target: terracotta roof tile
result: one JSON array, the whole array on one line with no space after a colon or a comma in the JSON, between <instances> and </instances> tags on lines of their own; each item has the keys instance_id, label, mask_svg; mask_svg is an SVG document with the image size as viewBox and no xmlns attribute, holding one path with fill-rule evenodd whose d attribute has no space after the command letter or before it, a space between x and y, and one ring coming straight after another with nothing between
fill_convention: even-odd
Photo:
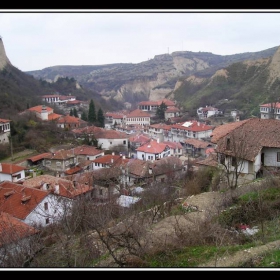
<instances>
[{"instance_id":1,"label":"terracotta roof tile","mask_svg":"<svg viewBox=\"0 0 280 280\"><path fill-rule=\"evenodd\" d=\"M41 154L27 158L27 160L29 160L33 162L35 162L39 160L43 159L52 155L51 153L43 153Z\"/></svg>"},{"instance_id":2,"label":"terracotta roof tile","mask_svg":"<svg viewBox=\"0 0 280 280\"><path fill-rule=\"evenodd\" d=\"M127 118L138 117L150 117L150 114L139 109L137 109L131 112L126 116Z\"/></svg>"},{"instance_id":3,"label":"terracotta roof tile","mask_svg":"<svg viewBox=\"0 0 280 280\"><path fill-rule=\"evenodd\" d=\"M96 147L92 146L84 145L80 145L82 146L75 147L74 150L74 154L77 155L83 155L94 156L99 154L104 153L104 150L98 149Z\"/></svg>"},{"instance_id":4,"label":"terracotta roof tile","mask_svg":"<svg viewBox=\"0 0 280 280\"><path fill-rule=\"evenodd\" d=\"M217 143L216 151L222 153L230 155L235 155L237 154L246 160L253 161L263 147L276 148L280 148L280 139L279 135L280 127L280 121L275 119L267 119L251 118L234 129L233 129L218 140ZM229 142L224 139L229 138ZM230 144L227 148L227 142Z\"/></svg>"},{"instance_id":5,"label":"terracotta roof tile","mask_svg":"<svg viewBox=\"0 0 280 280\"><path fill-rule=\"evenodd\" d=\"M18 184L7 181L3 181L5 182L0 183L0 211L6 212L15 217L19 219L24 220L37 206L48 194L48 192L36 189L31 188ZM22 199L25 197L31 197L26 203L22 203ZM10 193L10 195L7 194Z\"/></svg>"},{"instance_id":6,"label":"terracotta roof tile","mask_svg":"<svg viewBox=\"0 0 280 280\"><path fill-rule=\"evenodd\" d=\"M13 174L21 171L26 170L26 168L15 164L5 163L0 163L0 166L2 166L2 171L0 171L0 173L7 174Z\"/></svg>"},{"instance_id":7,"label":"terracotta roof tile","mask_svg":"<svg viewBox=\"0 0 280 280\"><path fill-rule=\"evenodd\" d=\"M40 231L31 226L21 221L9 214L8 213L0 212L0 247L19 241L21 239L29 237L39 232Z\"/></svg>"},{"instance_id":8,"label":"terracotta roof tile","mask_svg":"<svg viewBox=\"0 0 280 280\"><path fill-rule=\"evenodd\" d=\"M140 151L142 152L149 153L153 154L162 153L168 145L161 142L158 143L157 141L152 139L152 140L145 144L137 148L136 151Z\"/></svg>"},{"instance_id":9,"label":"terracotta roof tile","mask_svg":"<svg viewBox=\"0 0 280 280\"><path fill-rule=\"evenodd\" d=\"M218 140L222 137L223 137L236 128L240 126L241 126L249 120L247 118L246 120L235 122L224 124L216 127L213 131L211 137L211 142L213 143L217 143Z\"/></svg>"}]
</instances>

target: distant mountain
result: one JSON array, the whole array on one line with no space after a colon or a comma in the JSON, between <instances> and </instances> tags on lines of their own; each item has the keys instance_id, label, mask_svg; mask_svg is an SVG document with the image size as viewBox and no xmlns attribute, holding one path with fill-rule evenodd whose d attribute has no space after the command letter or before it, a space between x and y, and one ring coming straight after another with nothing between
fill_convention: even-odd
<instances>
[{"instance_id":1,"label":"distant mountain","mask_svg":"<svg viewBox=\"0 0 280 280\"><path fill-rule=\"evenodd\" d=\"M252 59L233 63L226 67L217 71L210 77L204 77L198 74L192 75L184 79L180 79L177 83L173 92L174 99L178 101L187 110L192 111L196 110L198 106L210 105L215 106L224 111L228 110L237 109L241 111L244 117L260 116L259 109L259 105L266 103L280 101L280 48L276 48L276 51L273 55L266 58Z\"/></svg>"},{"instance_id":2,"label":"distant mountain","mask_svg":"<svg viewBox=\"0 0 280 280\"><path fill-rule=\"evenodd\" d=\"M272 57L279 47L274 47L269 49L257 52L250 52L238 54L222 56L206 52L191 52L187 51L175 52L168 54L157 55L152 59L137 64L127 63L86 66L56 66L50 67L40 70L25 72L38 79L42 79L50 82L54 82L60 77L74 77L83 88L87 88L97 92L106 100L114 100L120 103L125 104L129 107L135 107L139 101L148 100L158 100L166 97L177 99L189 110L188 98L192 95L196 95L196 89L194 85L191 89L191 93L187 91L183 97L182 93L178 93L178 86L184 81L193 76L204 80L210 79L219 70L226 68L233 64L247 60L252 61L265 58ZM203 85L199 84L197 90ZM203 99L201 105L205 105Z\"/></svg>"},{"instance_id":3,"label":"distant mountain","mask_svg":"<svg viewBox=\"0 0 280 280\"><path fill-rule=\"evenodd\" d=\"M239 109L243 111L245 116L258 115L259 104L268 101L278 100L280 59L278 46L261 51L222 56L206 52L194 52L184 51L167 54L157 55L152 59L137 64L127 63L120 63L103 65L81 66L54 66L39 70L23 72L14 67L6 55L2 39L0 37L0 110L2 114L6 112L10 114L14 110L18 112L41 102L39 95L57 93L74 95L81 100L94 100L96 105L105 111L136 107L139 101L168 98L176 100L183 109L194 113L197 107L209 105L216 106L223 110Z\"/></svg>"}]
</instances>

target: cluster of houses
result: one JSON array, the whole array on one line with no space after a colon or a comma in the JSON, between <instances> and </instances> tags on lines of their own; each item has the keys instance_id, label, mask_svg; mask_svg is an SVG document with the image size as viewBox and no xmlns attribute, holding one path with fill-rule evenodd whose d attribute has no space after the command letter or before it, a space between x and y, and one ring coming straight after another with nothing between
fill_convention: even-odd
<instances>
[{"instance_id":1,"label":"cluster of houses","mask_svg":"<svg viewBox=\"0 0 280 280\"><path fill-rule=\"evenodd\" d=\"M280 123L278 118L266 118L266 108L271 108L266 104L260 106L261 118L253 118L221 125L216 127L207 124L201 120L195 120L176 122L167 125L166 123L151 124L150 119L162 102L166 102L167 106L166 119L173 120L179 117L179 110L174 102L165 100L140 102L138 108L130 112L106 112L106 128L90 126L79 118L54 114L52 108L43 105L30 108L26 112L32 112L43 121L56 120L59 127L69 129L76 138L93 137L98 141L98 148L93 146L85 145L40 154L28 158L20 164L0 163L0 250L6 243L12 246L15 236L12 232L14 227L20 228L20 239L28 238L38 233L38 226L46 226L66 215L65 211L70 211L73 204L81 198L89 198L94 202L119 201L128 198L135 198L138 191L157 183L166 183L170 185L175 180L183 177L189 166L189 159L197 159L196 163L197 167L210 166L217 167L225 163L232 172L237 169L242 174L240 183L250 181L266 173L277 171L280 166L280 138L278 134ZM0 143L8 142L10 130L10 120L0 119ZM49 174L39 175L32 171L37 165L45 167ZM46 102L61 102L56 96L44 98L56 98ZM126 208L130 204L122 203ZM237 163L242 159L242 164ZM199 111L204 112L200 107Z\"/></svg>"}]
</instances>

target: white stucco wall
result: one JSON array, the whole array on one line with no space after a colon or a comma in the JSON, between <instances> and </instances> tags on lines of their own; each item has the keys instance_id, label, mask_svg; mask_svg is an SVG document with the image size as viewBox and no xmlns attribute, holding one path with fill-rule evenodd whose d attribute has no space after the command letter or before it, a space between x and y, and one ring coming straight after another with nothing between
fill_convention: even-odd
<instances>
[{"instance_id":1,"label":"white stucco wall","mask_svg":"<svg viewBox=\"0 0 280 280\"><path fill-rule=\"evenodd\" d=\"M39 225L46 226L52 223L57 219L60 219L67 208L69 210L71 209L72 201L69 199L61 197L51 194L50 194L42 200L38 205L38 206L22 221L32 226ZM47 201L48 205L48 210L45 210L44 206ZM49 224L46 223L46 218L49 218ZM58 201L58 197L59 199L61 201Z\"/></svg>"},{"instance_id":2,"label":"white stucco wall","mask_svg":"<svg viewBox=\"0 0 280 280\"><path fill-rule=\"evenodd\" d=\"M105 150L107 150L117 146L123 146L126 151L128 147L128 140L127 138L119 139L114 139L98 138L98 145L101 145L101 148ZM125 141L125 144L122 143Z\"/></svg>"},{"instance_id":3,"label":"white stucco wall","mask_svg":"<svg viewBox=\"0 0 280 280\"><path fill-rule=\"evenodd\" d=\"M264 164L265 166L274 167L280 167L280 162L277 162L277 152L280 152L280 149L278 148L263 148L262 152L264 153Z\"/></svg>"}]
</instances>

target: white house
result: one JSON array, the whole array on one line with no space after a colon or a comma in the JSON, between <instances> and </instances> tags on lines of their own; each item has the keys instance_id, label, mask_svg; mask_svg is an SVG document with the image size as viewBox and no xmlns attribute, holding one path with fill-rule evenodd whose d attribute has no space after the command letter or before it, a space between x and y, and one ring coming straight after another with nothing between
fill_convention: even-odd
<instances>
[{"instance_id":1,"label":"white house","mask_svg":"<svg viewBox=\"0 0 280 280\"><path fill-rule=\"evenodd\" d=\"M204 140L210 139L212 132L215 127L204 123L199 121L186 121L186 122L174 124L172 125L170 131L168 131L168 135L169 136L165 137L165 141L181 142L184 145L186 139L189 138Z\"/></svg>"},{"instance_id":2,"label":"white house","mask_svg":"<svg viewBox=\"0 0 280 280\"><path fill-rule=\"evenodd\" d=\"M46 226L50 224L56 220L62 217L63 212L65 208L61 206L56 196L47 191L34 188L26 187L20 184L14 183L7 181L0 183L1 211L5 212L27 224L34 227L41 226Z\"/></svg>"},{"instance_id":3,"label":"white house","mask_svg":"<svg viewBox=\"0 0 280 280\"><path fill-rule=\"evenodd\" d=\"M25 172L26 168L15 164L7 163L0 163L0 182L5 181L16 182L20 182L24 180L25 180Z\"/></svg>"},{"instance_id":4,"label":"white house","mask_svg":"<svg viewBox=\"0 0 280 280\"><path fill-rule=\"evenodd\" d=\"M9 143L10 129L10 122L12 121L5 119L0 119L0 144L5 143Z\"/></svg>"},{"instance_id":5,"label":"white house","mask_svg":"<svg viewBox=\"0 0 280 280\"><path fill-rule=\"evenodd\" d=\"M234 175L234 170L243 175L239 177L239 183L243 182L250 181L264 174L278 172L280 169L280 137L279 139L280 122L275 119L268 119L252 118L246 120L228 124L221 125L214 130L211 142L216 144L216 151L219 156L219 163L225 165Z\"/></svg>"},{"instance_id":6,"label":"white house","mask_svg":"<svg viewBox=\"0 0 280 280\"><path fill-rule=\"evenodd\" d=\"M161 158L166 157L170 155L170 147L166 144L162 143L157 140L151 139L152 140L136 149L136 158L142 160L157 160Z\"/></svg>"},{"instance_id":7,"label":"white house","mask_svg":"<svg viewBox=\"0 0 280 280\"><path fill-rule=\"evenodd\" d=\"M150 124L150 114L139 109L137 109L133 111L124 116L124 124L127 125L132 125L136 124L144 126L149 126Z\"/></svg>"},{"instance_id":8,"label":"white house","mask_svg":"<svg viewBox=\"0 0 280 280\"><path fill-rule=\"evenodd\" d=\"M262 104L258 107L260 107L260 118L263 119L270 119L268 118L280 119L280 102L272 102L270 103Z\"/></svg>"}]
</instances>

